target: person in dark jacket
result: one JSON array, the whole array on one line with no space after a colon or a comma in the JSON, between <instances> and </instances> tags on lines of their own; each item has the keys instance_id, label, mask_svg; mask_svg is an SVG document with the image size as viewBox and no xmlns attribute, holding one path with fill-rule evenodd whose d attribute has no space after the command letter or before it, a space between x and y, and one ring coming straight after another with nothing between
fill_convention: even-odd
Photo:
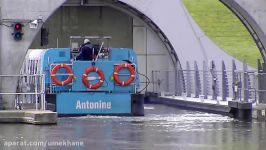
<instances>
[{"instance_id":1,"label":"person in dark jacket","mask_svg":"<svg viewBox=\"0 0 266 150\"><path fill-rule=\"evenodd\" d=\"M82 44L79 50L80 52L79 54L76 58L76 60L82 60L89 61L94 59L95 55L97 55L96 51L93 49L93 45L90 41L89 39L85 39L84 42L84 44Z\"/></svg>"}]
</instances>

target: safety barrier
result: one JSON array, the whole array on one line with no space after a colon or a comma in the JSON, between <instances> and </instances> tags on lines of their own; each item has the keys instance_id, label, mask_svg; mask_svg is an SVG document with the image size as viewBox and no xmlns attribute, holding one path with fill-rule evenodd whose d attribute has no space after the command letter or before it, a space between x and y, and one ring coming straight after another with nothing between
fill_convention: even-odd
<instances>
[{"instance_id":1,"label":"safety barrier","mask_svg":"<svg viewBox=\"0 0 266 150\"><path fill-rule=\"evenodd\" d=\"M11 81L18 81L17 85L17 89L16 92L5 91L1 91L0 94L1 97L5 95L15 95L16 98L14 99L15 103L15 108L20 109L33 109L33 108L37 110L46 110L45 92L44 79L44 75L42 74L22 74L18 75L0 75L0 79L8 78L9 79L15 79ZM26 105L25 106L25 107L22 106Z\"/></svg>"},{"instance_id":2,"label":"safety barrier","mask_svg":"<svg viewBox=\"0 0 266 150\"><path fill-rule=\"evenodd\" d=\"M231 100L236 101L251 102L259 104L260 103L266 103L265 99L266 95L266 89L263 88L266 82L266 73L260 73L256 71L252 71L247 69L248 68L246 64L244 64L242 70L237 70L234 66L229 71L225 69L225 65L222 63L222 70L216 70L214 65L212 69L207 66L203 66L203 70L199 70L196 63L194 64L194 68L190 70L190 66L187 62L187 68L183 70L171 71L152 71L152 78L151 83L153 88L153 92L163 95L169 95L181 96L185 98L190 97L202 99L210 99L218 101L226 101ZM177 77L177 79L174 78Z\"/></svg>"}]
</instances>

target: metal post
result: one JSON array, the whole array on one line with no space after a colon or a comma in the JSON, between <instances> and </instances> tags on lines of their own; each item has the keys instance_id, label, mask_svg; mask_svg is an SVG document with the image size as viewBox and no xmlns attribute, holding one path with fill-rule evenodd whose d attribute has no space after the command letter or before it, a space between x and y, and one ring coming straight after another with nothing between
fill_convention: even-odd
<instances>
[{"instance_id":1,"label":"metal post","mask_svg":"<svg viewBox=\"0 0 266 150\"><path fill-rule=\"evenodd\" d=\"M248 87L249 89L248 84L248 78L247 65L245 61L243 63L243 90L244 98L244 102L248 102L249 98L249 90Z\"/></svg>"},{"instance_id":2,"label":"metal post","mask_svg":"<svg viewBox=\"0 0 266 150\"><path fill-rule=\"evenodd\" d=\"M208 82L207 78L207 74L208 72L207 68L208 68L206 63L207 62L203 61L203 91L204 99L207 99L208 97L208 85L207 80Z\"/></svg>"},{"instance_id":3,"label":"metal post","mask_svg":"<svg viewBox=\"0 0 266 150\"><path fill-rule=\"evenodd\" d=\"M156 78L155 76L156 82L155 81L156 84L156 93L158 93L158 85L159 87L158 78L158 71L155 72Z\"/></svg>"},{"instance_id":4,"label":"metal post","mask_svg":"<svg viewBox=\"0 0 266 150\"><path fill-rule=\"evenodd\" d=\"M37 86L37 81L36 83L37 79L37 75L33 76L35 77L35 101L36 105L34 106L36 106L36 110L38 110L38 98L37 91L38 93L37 89L38 91Z\"/></svg>"},{"instance_id":5,"label":"metal post","mask_svg":"<svg viewBox=\"0 0 266 150\"><path fill-rule=\"evenodd\" d=\"M45 93L45 75L40 75L41 79L41 92L42 106L42 110L46 110L46 106Z\"/></svg>"},{"instance_id":6,"label":"metal post","mask_svg":"<svg viewBox=\"0 0 266 150\"><path fill-rule=\"evenodd\" d=\"M210 70L212 77L212 98L213 100L217 100L218 91L217 87L218 89L217 85L217 82L218 78L217 77L217 73L214 61L211 61L211 66Z\"/></svg>"},{"instance_id":7,"label":"metal post","mask_svg":"<svg viewBox=\"0 0 266 150\"><path fill-rule=\"evenodd\" d=\"M226 101L228 96L228 90L229 92L228 85L228 81L227 77L225 64L223 60L222 63L222 100Z\"/></svg>"},{"instance_id":8,"label":"metal post","mask_svg":"<svg viewBox=\"0 0 266 150\"><path fill-rule=\"evenodd\" d=\"M242 83L243 85L242 78L243 78L241 72L239 72L238 75L238 79L239 83L238 88L239 89L237 94L238 94L239 99L238 97L239 101L243 100L242 99L242 93L243 89L242 91L243 86Z\"/></svg>"},{"instance_id":9,"label":"metal post","mask_svg":"<svg viewBox=\"0 0 266 150\"><path fill-rule=\"evenodd\" d=\"M264 71L263 67L264 69L264 67L261 62L262 61L258 60L258 70L257 81L258 97L257 103L260 104L258 103L263 103L263 100L265 96L264 97L264 92L260 91L263 90L265 89L265 87L263 83L265 82L264 78L265 80L264 75L265 77Z\"/></svg>"},{"instance_id":10,"label":"metal post","mask_svg":"<svg viewBox=\"0 0 266 150\"><path fill-rule=\"evenodd\" d=\"M175 67L175 80L176 78L175 83L175 95L181 96L182 94L182 82L180 76L179 68Z\"/></svg>"},{"instance_id":11,"label":"metal post","mask_svg":"<svg viewBox=\"0 0 266 150\"><path fill-rule=\"evenodd\" d=\"M49 80L50 80L49 89L50 90L49 93L52 93L53 91L53 84L52 86L53 82L51 82L52 80L50 75ZM49 67L50 74L51 74L52 66L53 65L52 63ZM48 58L48 64L49 62L49 56Z\"/></svg>"},{"instance_id":12,"label":"metal post","mask_svg":"<svg viewBox=\"0 0 266 150\"><path fill-rule=\"evenodd\" d=\"M176 79L175 82L175 95L180 96L182 95L182 92L179 91L181 91L180 84L182 84L181 79L180 81L179 69L176 69L175 74Z\"/></svg>"},{"instance_id":13,"label":"metal post","mask_svg":"<svg viewBox=\"0 0 266 150\"><path fill-rule=\"evenodd\" d=\"M178 93L175 93L179 96L183 95L182 94L182 87L183 83L181 79L180 71L181 70L177 69L176 74L177 79L175 83L176 83L176 92Z\"/></svg>"},{"instance_id":14,"label":"metal post","mask_svg":"<svg viewBox=\"0 0 266 150\"><path fill-rule=\"evenodd\" d=\"M190 68L188 60L186 64L186 70L187 68L186 72L186 76L187 88L187 97L191 97L191 92L192 94L191 89L191 79Z\"/></svg>"},{"instance_id":15,"label":"metal post","mask_svg":"<svg viewBox=\"0 0 266 150\"><path fill-rule=\"evenodd\" d=\"M185 71L181 70L179 72L180 80L182 81L179 81L183 84L180 85L181 92L180 90L181 93L179 94L186 93L186 85L184 72Z\"/></svg>"},{"instance_id":16,"label":"metal post","mask_svg":"<svg viewBox=\"0 0 266 150\"><path fill-rule=\"evenodd\" d=\"M40 89L40 100L41 104L40 109L43 110L44 110L44 103L43 90L43 85L42 87L43 83L43 79L42 75L39 75Z\"/></svg>"},{"instance_id":17,"label":"metal post","mask_svg":"<svg viewBox=\"0 0 266 150\"><path fill-rule=\"evenodd\" d=\"M169 71L165 71L166 75L166 80L165 78L166 86L166 91L169 92L170 92L169 88L170 84L169 86L170 82L169 84Z\"/></svg>"},{"instance_id":18,"label":"metal post","mask_svg":"<svg viewBox=\"0 0 266 150\"><path fill-rule=\"evenodd\" d=\"M195 89L194 88L195 94L195 98L199 98L199 95L201 91L200 80L199 70L198 69L197 63L195 60L194 65L195 73L194 71L195 74L194 75Z\"/></svg>"},{"instance_id":19,"label":"metal post","mask_svg":"<svg viewBox=\"0 0 266 150\"><path fill-rule=\"evenodd\" d=\"M152 79L153 89L153 93L155 93L155 92L154 89L155 91L154 84L155 84L154 79L154 71L152 69Z\"/></svg>"},{"instance_id":20,"label":"metal post","mask_svg":"<svg viewBox=\"0 0 266 150\"><path fill-rule=\"evenodd\" d=\"M236 65L234 60L232 60L232 85L233 99L231 99L235 101L238 100L238 96L239 98L238 93L239 95L238 88L238 83L236 69Z\"/></svg>"},{"instance_id":21,"label":"metal post","mask_svg":"<svg viewBox=\"0 0 266 150\"><path fill-rule=\"evenodd\" d=\"M179 96L182 96L183 93L186 93L186 83L185 79L184 70L180 70L178 71L179 83L179 87L178 85L179 89Z\"/></svg>"}]
</instances>

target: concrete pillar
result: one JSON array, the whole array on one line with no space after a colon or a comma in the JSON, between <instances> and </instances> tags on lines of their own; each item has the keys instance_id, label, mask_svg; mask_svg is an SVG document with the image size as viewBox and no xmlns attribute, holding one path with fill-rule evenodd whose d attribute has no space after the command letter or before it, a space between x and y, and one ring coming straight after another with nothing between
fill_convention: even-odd
<instances>
[{"instance_id":1,"label":"concrete pillar","mask_svg":"<svg viewBox=\"0 0 266 150\"><path fill-rule=\"evenodd\" d=\"M30 0L24 1L26 0L1 0L1 12L0 10L2 24L6 24L1 26L0 31L0 37L1 41L0 50L0 74L9 75L19 74L20 68L26 54L27 50L31 44L34 38L41 28L42 22L37 29L29 29L29 22L36 19L41 19L44 23L48 17L59 7L67 0L63 0ZM0 92L16 92L17 80L10 77L6 77L1 79ZM12 36L13 28L9 26L11 26L15 22L20 22L24 24L23 31L24 35L21 41L15 41ZM14 109L14 103L15 95L7 95L3 97L3 109Z\"/></svg>"}]
</instances>

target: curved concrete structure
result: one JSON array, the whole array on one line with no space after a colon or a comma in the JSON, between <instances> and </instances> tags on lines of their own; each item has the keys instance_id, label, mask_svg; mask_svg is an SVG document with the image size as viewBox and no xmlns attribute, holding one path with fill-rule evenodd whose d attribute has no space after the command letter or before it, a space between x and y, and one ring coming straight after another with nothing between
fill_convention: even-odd
<instances>
[{"instance_id":1,"label":"curved concrete structure","mask_svg":"<svg viewBox=\"0 0 266 150\"><path fill-rule=\"evenodd\" d=\"M161 39L171 54L176 69L186 65L186 61L190 61L191 65L195 61L202 62L203 60L207 61L214 60L219 64L223 59L227 64L227 66L231 66L231 61L233 58L229 56L213 43L204 34L190 16L184 7L181 0L119 0L115 1L109 0L91 0L88 5L97 5L97 1L102 2L109 6L120 9L139 18L149 26ZM72 0L70 1L64 0L0 0L0 14L2 26L0 28L0 74L18 74L26 52L40 28L36 29L30 29L27 27L29 21L36 19L41 19L45 22L54 12L58 8L67 2L76 2L83 3L83 0ZM12 23L18 21L24 23L26 27L23 28L24 36L22 41L17 42L13 40L11 34L13 29L9 27ZM15 92L17 85L17 80L13 78L2 78L0 92ZM14 104L12 99L14 99L14 96L4 96L3 99L6 104L4 108L8 109L13 108ZM240 61L236 65L241 66ZM222 68L219 65L218 68Z\"/></svg>"},{"instance_id":2,"label":"curved concrete structure","mask_svg":"<svg viewBox=\"0 0 266 150\"><path fill-rule=\"evenodd\" d=\"M0 74L5 75L11 75L18 74L27 51L29 47L36 35L40 31L40 26L36 29L29 29L28 24L29 21L34 20L40 18L44 21L58 8L64 3L64 0L37 0L39 1L33 0L0 0L0 11L1 9L0 16L1 20L0 33ZM0 77L1 83L0 92L15 92L17 85L17 79L14 77ZM14 41L11 34L13 31L11 24L18 21L24 23L25 25L23 28L23 40L18 42ZM3 101L3 109L14 109L15 101L14 102L15 96L13 95L5 95L2 97Z\"/></svg>"},{"instance_id":3,"label":"curved concrete structure","mask_svg":"<svg viewBox=\"0 0 266 150\"><path fill-rule=\"evenodd\" d=\"M266 60L266 49L265 51L266 43L266 37L263 30L259 24L256 21L248 12L248 11L235 1L233 0L220 0L223 4L229 8L240 20L246 27L250 34L252 36L260 51L264 60ZM265 3L264 7L266 4L265 1L262 2ZM251 3L254 4L254 2ZM240 1L242 0L238 0ZM248 8L250 8L249 6ZM249 11L250 13L250 10Z\"/></svg>"}]
</instances>

